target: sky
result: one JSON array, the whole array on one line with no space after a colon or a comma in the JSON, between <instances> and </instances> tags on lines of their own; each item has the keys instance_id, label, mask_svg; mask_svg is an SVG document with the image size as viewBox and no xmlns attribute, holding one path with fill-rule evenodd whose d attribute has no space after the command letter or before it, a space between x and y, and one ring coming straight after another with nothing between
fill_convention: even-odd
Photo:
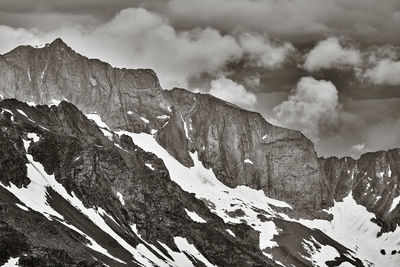
<instances>
[{"instance_id":1,"label":"sky","mask_svg":"<svg viewBox=\"0 0 400 267\"><path fill-rule=\"evenodd\" d=\"M44 0L0 0L0 55L7 52L19 45L26 44L37 45L50 42L59 37L76 51L91 58L98 58L116 67L137 68L152 68L157 72L163 89L178 87L197 92L209 93L246 109L259 112L271 123L301 131L314 142L318 156L352 156L356 158L365 152L400 147L400 1L396 0L178 0L74 0L65 1Z\"/></svg>"}]
</instances>

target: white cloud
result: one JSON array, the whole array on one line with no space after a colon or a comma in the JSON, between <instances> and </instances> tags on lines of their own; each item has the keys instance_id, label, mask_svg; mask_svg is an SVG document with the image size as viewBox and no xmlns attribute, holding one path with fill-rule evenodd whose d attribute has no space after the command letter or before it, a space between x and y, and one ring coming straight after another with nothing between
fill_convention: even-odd
<instances>
[{"instance_id":1,"label":"white cloud","mask_svg":"<svg viewBox=\"0 0 400 267\"><path fill-rule=\"evenodd\" d=\"M304 68L309 71L316 71L320 69L339 68L345 68L353 66L357 66L361 64L362 60L360 51L356 49L351 47L347 48L342 47L339 41L336 37L331 37L327 39L320 42L306 55L306 59L304 64Z\"/></svg>"},{"instance_id":2,"label":"white cloud","mask_svg":"<svg viewBox=\"0 0 400 267\"><path fill-rule=\"evenodd\" d=\"M364 143L360 144L357 144L352 146L352 150L357 151L355 152L360 152L364 151L365 145Z\"/></svg>"},{"instance_id":3,"label":"white cloud","mask_svg":"<svg viewBox=\"0 0 400 267\"><path fill-rule=\"evenodd\" d=\"M253 109L254 105L255 105L257 100L255 95L244 88L244 86L224 77L219 78L211 82L211 88L208 93L214 96L247 109Z\"/></svg>"},{"instance_id":4,"label":"white cloud","mask_svg":"<svg viewBox=\"0 0 400 267\"><path fill-rule=\"evenodd\" d=\"M181 87L187 86L187 79L194 75L198 75L205 72L213 74L230 61L241 57L243 50L233 36L220 34L217 30L209 28L198 28L187 31L177 32L169 23L167 19L156 13L140 8L129 8L119 12L115 17L105 23L86 27L78 25L70 25L47 32L41 32L25 29L16 29L2 26L2 41L12 39L0 45L0 51L5 52L14 46L19 44L49 42L58 37L62 38L75 50L89 57L101 59L117 67L136 68L151 68L155 70L160 78L161 84L164 88L170 88L174 86Z\"/></svg>"},{"instance_id":5,"label":"white cloud","mask_svg":"<svg viewBox=\"0 0 400 267\"><path fill-rule=\"evenodd\" d=\"M338 93L334 84L329 81L321 80L317 80L311 77L303 77L298 83L295 89L292 91L287 100L276 106L273 110L274 117L281 125L302 131L306 136L314 140L318 140L321 134L337 124L339 115L340 107L338 100Z\"/></svg>"},{"instance_id":6,"label":"white cloud","mask_svg":"<svg viewBox=\"0 0 400 267\"><path fill-rule=\"evenodd\" d=\"M280 45L272 42L265 36L252 34L248 33L244 33L239 36L239 41L241 45L245 52L249 54L250 59L253 61L256 66L268 68L272 69L280 67L285 61L290 53L294 51L294 47L289 43L284 43Z\"/></svg>"},{"instance_id":7,"label":"white cloud","mask_svg":"<svg viewBox=\"0 0 400 267\"><path fill-rule=\"evenodd\" d=\"M19 45L24 44L28 44L37 45L41 44L41 39L35 36L35 34L28 30L21 28L15 29L11 27L4 25L0 25L0 54L7 52Z\"/></svg>"},{"instance_id":8,"label":"white cloud","mask_svg":"<svg viewBox=\"0 0 400 267\"><path fill-rule=\"evenodd\" d=\"M375 66L366 70L363 77L375 84L380 85L386 84L391 85L400 85L400 61L394 61L388 58L384 59L378 61Z\"/></svg>"},{"instance_id":9,"label":"white cloud","mask_svg":"<svg viewBox=\"0 0 400 267\"><path fill-rule=\"evenodd\" d=\"M221 34L218 30L208 27L201 28L197 27L190 30L178 31L171 25L169 20L157 13L141 8L127 8L119 12L111 19L102 23L76 24L63 25L56 29L45 31L40 31L36 29L26 29L22 28L16 29L6 26L0 26L0 53L7 52L19 44L37 44L50 42L56 38L60 37L76 51L91 58L98 58L116 67L137 68L153 68L159 76L162 88L187 87L189 79L205 73L215 77L215 73L220 73L228 63L241 59L245 56L251 59L252 63L262 67L271 68L279 67L286 59L289 52L294 49L290 43L277 44L273 43L265 36L254 34Z\"/></svg>"},{"instance_id":10,"label":"white cloud","mask_svg":"<svg viewBox=\"0 0 400 267\"><path fill-rule=\"evenodd\" d=\"M239 25L251 31L269 33L270 35L287 37L289 36L296 37L302 40L315 40L315 36L342 34L361 36L365 39L387 39L396 40L396 35L394 34L400 25L398 0L388 0L377 2L373 0L337 0L333 1L315 0L295 0L287 1L263 0L170 0L166 12L174 22L188 26L199 25L209 25L225 31L231 31Z\"/></svg>"}]
</instances>

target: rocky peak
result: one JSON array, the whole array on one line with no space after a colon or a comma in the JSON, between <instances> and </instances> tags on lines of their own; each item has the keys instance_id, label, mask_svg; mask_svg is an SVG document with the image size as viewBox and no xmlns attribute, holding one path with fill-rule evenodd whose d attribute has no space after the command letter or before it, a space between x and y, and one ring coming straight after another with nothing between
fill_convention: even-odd
<instances>
[{"instance_id":1,"label":"rocky peak","mask_svg":"<svg viewBox=\"0 0 400 267\"><path fill-rule=\"evenodd\" d=\"M205 166L212 169L220 181L231 187L243 185L264 191L268 196L286 201L300 210L314 211L331 206L335 200L343 198L349 191L350 186L347 172L357 164L350 160L344 164L342 160L330 159L326 160L318 159L312 142L299 132L271 125L260 114L247 111L207 94L197 94L178 88L169 91L161 90L156 74L151 70L130 70L114 68L99 60L89 59L75 52L60 39L56 40L44 48L20 47L0 57L0 93L5 98L14 98L24 101L37 103L50 103L54 100L66 100L72 103L85 113L97 113L113 129L117 129L154 134L158 141L172 155L186 166L193 166L191 153L197 152L197 156Z\"/></svg>"}]
</instances>

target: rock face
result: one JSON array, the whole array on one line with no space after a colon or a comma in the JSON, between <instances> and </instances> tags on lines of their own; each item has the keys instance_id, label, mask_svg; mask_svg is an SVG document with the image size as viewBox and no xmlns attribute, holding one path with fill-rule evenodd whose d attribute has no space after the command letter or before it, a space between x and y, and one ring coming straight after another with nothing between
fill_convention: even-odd
<instances>
[{"instance_id":1,"label":"rock face","mask_svg":"<svg viewBox=\"0 0 400 267\"><path fill-rule=\"evenodd\" d=\"M312 143L299 132L274 126L266 122L259 114L246 111L208 95L194 94L181 89L166 91L161 89L155 73L150 70L129 70L113 68L109 65L98 60L90 60L76 53L59 39L41 49L36 49L29 46L19 47L0 57L0 93L5 98L12 98L35 103L50 103L54 99L59 100L66 99L75 105L85 113L98 113L111 128L140 132L158 131L157 139L170 153L188 167L192 164L188 151L196 151L204 164L213 169L219 179L229 186L246 185L256 189L262 189L269 196L284 200L301 209L309 210L321 208L325 196L321 196L323 189L321 185L317 158ZM242 164L246 160L253 163Z\"/></svg>"},{"instance_id":2,"label":"rock face","mask_svg":"<svg viewBox=\"0 0 400 267\"><path fill-rule=\"evenodd\" d=\"M303 209L319 209L321 205L321 185L319 179L318 160L312 143L299 132L274 126L265 121L260 114L246 111L209 95L193 94L181 89L175 89L171 91L164 91L164 94L170 103L178 110L186 122L190 149L198 152L199 157L205 166L212 168L217 177L224 183L232 187L239 185L245 185L265 192L268 196L286 201L293 205ZM162 128L159 132L163 134L168 129Z\"/></svg>"},{"instance_id":3,"label":"rock face","mask_svg":"<svg viewBox=\"0 0 400 267\"><path fill-rule=\"evenodd\" d=\"M358 162L351 159L318 159L312 143L298 131L277 127L266 122L260 114L246 111L209 95L195 94L182 89L167 91L161 90L156 74L150 70L131 70L112 68L109 64L79 55L66 45L60 38L52 43L39 49L28 46L19 47L0 57L0 93L3 98L12 98L35 103L49 103L53 100L67 99L85 113L98 113L111 128L139 132L155 133L157 140L177 159L186 166L192 166L193 162L189 153L195 152L204 165L212 169L220 181L231 187L243 185L262 190L270 197L286 201L304 214L320 215L312 212L331 206L335 200L341 200L352 188L358 202L363 204L370 210L380 214L379 218L391 225L398 219L388 213L389 202L400 193L391 187L395 182L379 186L375 189L375 185L380 183L375 174L368 190L374 189L380 194L390 189L389 197L380 198L376 205L363 199L362 195L370 196L366 189L353 181L349 173L354 173L355 180L362 179L360 169L370 168L373 160L371 155L364 155ZM392 165L392 181L397 180L396 166ZM396 152L380 152L392 155Z\"/></svg>"},{"instance_id":4,"label":"rock face","mask_svg":"<svg viewBox=\"0 0 400 267\"><path fill-rule=\"evenodd\" d=\"M177 254L196 266L275 266L276 259L286 265L309 266L315 263L308 257L323 246L333 247L338 254L328 265L333 267L346 261L360 267L364 265L350 250L323 233L287 218L291 217L326 218L327 214L323 210L351 194L357 203L375 214L374 222L381 227L381 233L394 230L400 222L400 194L399 183L400 149L365 154L358 160L347 158L317 158L312 142L299 132L271 125L260 114L247 111L209 95L192 93L182 89L162 90L154 71L117 69L98 60L89 59L76 53L59 39L41 49L23 45L0 57L0 113L0 241L0 266L11 257L20 257L19 262L23 266L96 266L179 265L173 260ZM234 197L223 204L222 215L217 212L214 203L183 190L181 186L172 181L171 168L167 169L166 158L144 151L127 135L113 133L118 130L140 133L155 139L179 164L178 169L198 171L198 160L215 174L213 186L218 186L219 181L230 187L218 193L230 195L227 190L243 185L263 192L275 201L260 207L255 204L260 192L252 191L249 203ZM182 238L197 251L190 253L177 245L176 238ZM110 128L88 119L84 114L98 114ZM34 188L35 196L23 202L21 192L29 192ZM193 212L204 221L196 221L189 215ZM263 235L263 227L268 227L268 236ZM267 242L276 242L277 246L267 246ZM202 178L201 171L194 176ZM40 181L45 183L39 190ZM284 205L276 199L289 203ZM204 178L203 183L211 182Z\"/></svg>"},{"instance_id":5,"label":"rock face","mask_svg":"<svg viewBox=\"0 0 400 267\"><path fill-rule=\"evenodd\" d=\"M182 189L171 180L163 162L153 154L145 152L135 145L129 137L123 135L109 140L93 121L88 120L73 104L61 102L58 107L39 106L33 107L15 100L4 100L0 105L0 143L10 141L10 153L2 154L0 170L3 174L10 164L40 164L44 167L43 177L54 174L55 181L63 186L70 196L80 200L89 211L93 206L101 214L108 227L120 235L125 242L134 247L141 244L153 252L160 261L167 261L169 254L161 244L165 244L174 251L180 252L173 241L176 236L184 237L195 245L208 260L220 266L276 266L258 248L258 234L246 225L232 225L228 226L239 236L234 239L226 230L224 222L217 216L211 213L204 203ZM22 189L38 182L27 178L27 169L21 168L22 176L2 176L0 187L0 234L2 238L1 245L12 243L10 247L0 252L0 265L10 257L23 255L20 260L23 266L53 266L57 265L84 266L97 266L102 262L112 266L122 265L111 257L107 257L86 246L88 235L112 256L134 266L140 263L126 248L110 236L110 232L100 228L67 200L56 186L45 187L47 205L61 216L51 215L49 220L44 212L31 210L11 194L11 186ZM200 224L195 222L189 218L185 209L194 211L208 222ZM22 140L30 145L27 152L22 144ZM27 155L32 155L32 160L27 160ZM37 200L42 196L38 193ZM133 231L134 224L137 232Z\"/></svg>"},{"instance_id":6,"label":"rock face","mask_svg":"<svg viewBox=\"0 0 400 267\"><path fill-rule=\"evenodd\" d=\"M391 150L363 154L359 160L354 160L348 157L340 159L333 157L325 159L321 158L320 163L322 178L325 182L333 199L340 201L351 192L355 200L376 215L376 223L382 227L382 232L393 231L400 222L400 207L398 197L400 195L399 182L400 149L391 149Z\"/></svg>"}]
</instances>

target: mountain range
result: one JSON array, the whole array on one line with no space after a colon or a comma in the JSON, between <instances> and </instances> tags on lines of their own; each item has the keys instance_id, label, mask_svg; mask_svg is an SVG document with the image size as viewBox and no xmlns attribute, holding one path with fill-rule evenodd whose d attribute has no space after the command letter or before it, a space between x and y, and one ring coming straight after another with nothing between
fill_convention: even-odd
<instances>
[{"instance_id":1,"label":"mountain range","mask_svg":"<svg viewBox=\"0 0 400 267\"><path fill-rule=\"evenodd\" d=\"M313 143L300 132L272 125L259 114L251 112L207 94L195 93L179 88L163 90L154 71L147 69L119 69L97 59L90 59L77 53L59 38L42 47L20 46L0 57L0 265L11 266L16 263L24 266L400 266L400 180L400 149L367 153L358 158L317 157Z\"/></svg>"}]
</instances>

